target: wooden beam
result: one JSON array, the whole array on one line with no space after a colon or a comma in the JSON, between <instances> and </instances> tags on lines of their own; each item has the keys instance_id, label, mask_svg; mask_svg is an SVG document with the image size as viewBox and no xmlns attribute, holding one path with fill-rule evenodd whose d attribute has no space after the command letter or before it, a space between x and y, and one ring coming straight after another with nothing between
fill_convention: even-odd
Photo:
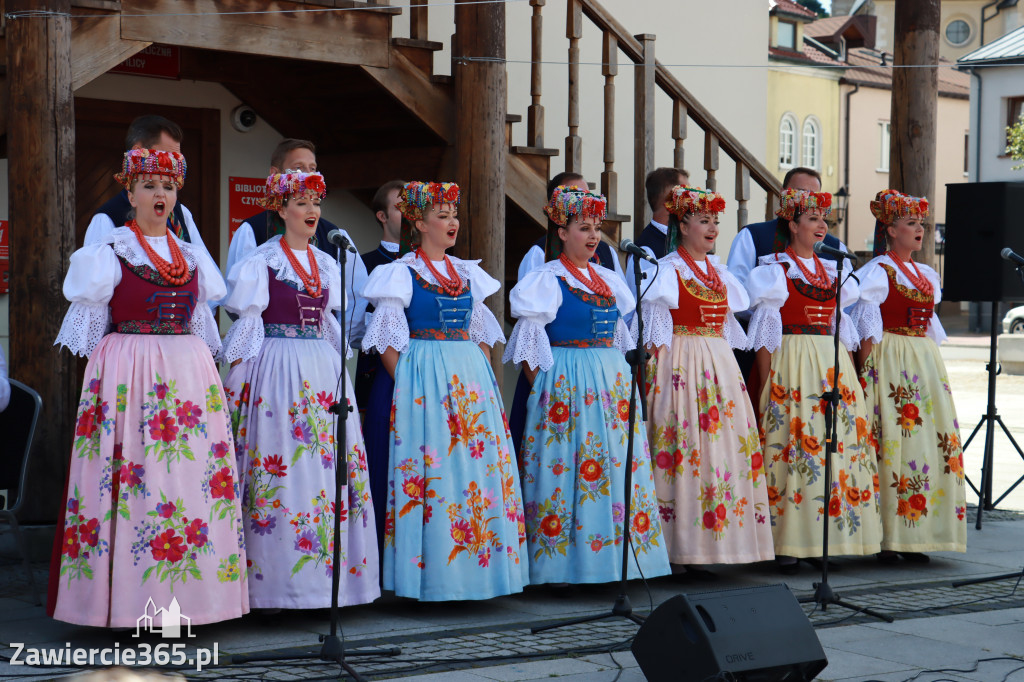
<instances>
[{"instance_id":1,"label":"wooden beam","mask_svg":"<svg viewBox=\"0 0 1024 682\"><path fill-rule=\"evenodd\" d=\"M435 86L428 77L409 60L399 53L393 53L390 68L380 68L369 66L362 67L367 74L385 88L400 104L417 117L444 140L453 142L455 110L452 102L442 89ZM502 111L502 126L505 113Z\"/></svg>"},{"instance_id":2,"label":"wooden beam","mask_svg":"<svg viewBox=\"0 0 1024 682\"><path fill-rule=\"evenodd\" d=\"M896 0L894 30L894 66L892 80L889 188L920 197L933 197L935 189L937 134L938 72L936 67L939 57L940 0ZM935 264L935 240L931 237L934 221L928 221L924 249L915 257L927 264ZM897 68L906 65L914 68Z\"/></svg>"},{"instance_id":3,"label":"wooden beam","mask_svg":"<svg viewBox=\"0 0 1024 682\"><path fill-rule=\"evenodd\" d=\"M331 189L370 189L374 190L388 181L396 179L406 179L435 178L440 177L442 159L446 147L422 147L321 154L317 155L318 166L330 183Z\"/></svg>"},{"instance_id":4,"label":"wooden beam","mask_svg":"<svg viewBox=\"0 0 1024 682\"><path fill-rule=\"evenodd\" d=\"M186 4L175 0L122 0L123 14L121 18L121 38L266 56L299 57L305 60L386 67L389 62L390 15L382 11L334 10L315 11L316 7L280 0L192 0ZM163 14L176 14L171 21Z\"/></svg>"},{"instance_id":5,"label":"wooden beam","mask_svg":"<svg viewBox=\"0 0 1024 682\"><path fill-rule=\"evenodd\" d=\"M121 39L120 20L112 15L91 15L89 16L73 16L71 21L72 31L71 41L72 89L77 90L125 60L149 46L151 42Z\"/></svg>"},{"instance_id":6,"label":"wooden beam","mask_svg":"<svg viewBox=\"0 0 1024 682\"><path fill-rule=\"evenodd\" d=\"M650 220L651 210L646 197L645 181L647 176L654 168L654 154L655 108L654 95L655 79L654 34L642 34L635 37L641 44L642 58L634 70L635 86L634 135L634 234L639 235Z\"/></svg>"},{"instance_id":7,"label":"wooden beam","mask_svg":"<svg viewBox=\"0 0 1024 682\"><path fill-rule=\"evenodd\" d=\"M545 215L543 211L545 204L546 179L539 176L525 159L515 154L508 154L506 165L506 196L539 226L546 229L547 223Z\"/></svg>"},{"instance_id":8,"label":"wooden beam","mask_svg":"<svg viewBox=\"0 0 1024 682\"><path fill-rule=\"evenodd\" d=\"M507 111L507 78L505 66L505 7L503 3L482 4L459 0L455 7L458 52L453 52L455 84L456 160L456 179L462 190L462 212L465 234L456 246L456 254L462 257L479 258L485 271L500 282L505 280L505 203L508 148L505 143L505 118ZM498 343L491 349L491 359L499 387L501 386L503 344ZM488 306L498 320L504 320L505 294L487 298Z\"/></svg>"},{"instance_id":9,"label":"wooden beam","mask_svg":"<svg viewBox=\"0 0 1024 682\"><path fill-rule=\"evenodd\" d=\"M62 294L63 279L74 244L75 206L75 130L72 86L70 5L68 0L7 0L8 13L38 12L44 16L7 19L8 76L10 88L8 123L10 246L9 320L13 333L10 338L10 375L34 388L42 397L44 411L36 437L26 496L29 509L23 521L52 522L56 516L70 452L77 401L75 359L68 352L58 352L53 345L68 306Z\"/></svg>"}]
</instances>

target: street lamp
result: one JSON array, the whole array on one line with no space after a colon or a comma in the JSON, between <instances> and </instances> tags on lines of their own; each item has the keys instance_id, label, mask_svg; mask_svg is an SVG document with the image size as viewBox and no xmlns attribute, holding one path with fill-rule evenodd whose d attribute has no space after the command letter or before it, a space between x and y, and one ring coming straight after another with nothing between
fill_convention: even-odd
<instances>
[{"instance_id":1,"label":"street lamp","mask_svg":"<svg viewBox=\"0 0 1024 682\"><path fill-rule=\"evenodd\" d=\"M848 236L847 207L849 195L846 187L842 186L834 195L835 201L835 210L837 226L842 225L843 231L843 243L848 245Z\"/></svg>"}]
</instances>

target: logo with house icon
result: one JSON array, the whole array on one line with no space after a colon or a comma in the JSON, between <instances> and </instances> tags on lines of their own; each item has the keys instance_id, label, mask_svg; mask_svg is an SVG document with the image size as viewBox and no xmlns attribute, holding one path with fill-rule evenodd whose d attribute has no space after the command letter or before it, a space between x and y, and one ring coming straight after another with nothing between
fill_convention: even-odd
<instances>
[{"instance_id":1,"label":"logo with house icon","mask_svg":"<svg viewBox=\"0 0 1024 682\"><path fill-rule=\"evenodd\" d=\"M182 626L184 623L185 637L196 637L191 631L191 619L187 616L183 615L176 597L172 600L167 608L157 608L151 596L147 601L143 615L138 618L136 631L133 637L140 637L142 632L147 632L159 634L164 638L178 638L182 636Z\"/></svg>"}]
</instances>

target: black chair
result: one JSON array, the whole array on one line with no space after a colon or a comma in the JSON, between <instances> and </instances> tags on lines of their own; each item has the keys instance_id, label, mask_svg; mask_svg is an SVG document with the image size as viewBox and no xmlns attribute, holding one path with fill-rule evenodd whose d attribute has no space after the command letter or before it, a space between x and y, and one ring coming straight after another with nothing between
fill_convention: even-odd
<instances>
[{"instance_id":1,"label":"black chair","mask_svg":"<svg viewBox=\"0 0 1024 682\"><path fill-rule=\"evenodd\" d=\"M29 459L36 427L42 406L41 398L36 391L18 381L10 380L11 394L8 408L0 413L0 439L3 455L0 470L0 489L7 489L8 509L0 509L0 521L6 521L12 529L28 578L31 591L36 604L42 604L35 582L29 558L28 547L19 525L18 518L24 499Z\"/></svg>"}]
</instances>

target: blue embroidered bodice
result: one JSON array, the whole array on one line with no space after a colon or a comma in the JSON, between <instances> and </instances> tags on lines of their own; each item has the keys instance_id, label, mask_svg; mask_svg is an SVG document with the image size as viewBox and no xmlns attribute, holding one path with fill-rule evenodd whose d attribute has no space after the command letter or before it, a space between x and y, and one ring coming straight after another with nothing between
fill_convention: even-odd
<instances>
[{"instance_id":1,"label":"blue embroidered bodice","mask_svg":"<svg viewBox=\"0 0 1024 682\"><path fill-rule=\"evenodd\" d=\"M611 347L619 314L614 297L604 298L569 286L564 278L558 277L562 295L562 302L556 314L556 318L545 327L551 345L557 347L576 347L580 348L603 347Z\"/></svg>"},{"instance_id":2,"label":"blue embroidered bodice","mask_svg":"<svg viewBox=\"0 0 1024 682\"><path fill-rule=\"evenodd\" d=\"M411 302L406 311L411 339L456 340L469 340L469 329L473 305L469 282L465 283L465 289L455 297L448 296L439 286L431 284L424 279L414 270L410 268L413 279L413 290Z\"/></svg>"}]
</instances>

